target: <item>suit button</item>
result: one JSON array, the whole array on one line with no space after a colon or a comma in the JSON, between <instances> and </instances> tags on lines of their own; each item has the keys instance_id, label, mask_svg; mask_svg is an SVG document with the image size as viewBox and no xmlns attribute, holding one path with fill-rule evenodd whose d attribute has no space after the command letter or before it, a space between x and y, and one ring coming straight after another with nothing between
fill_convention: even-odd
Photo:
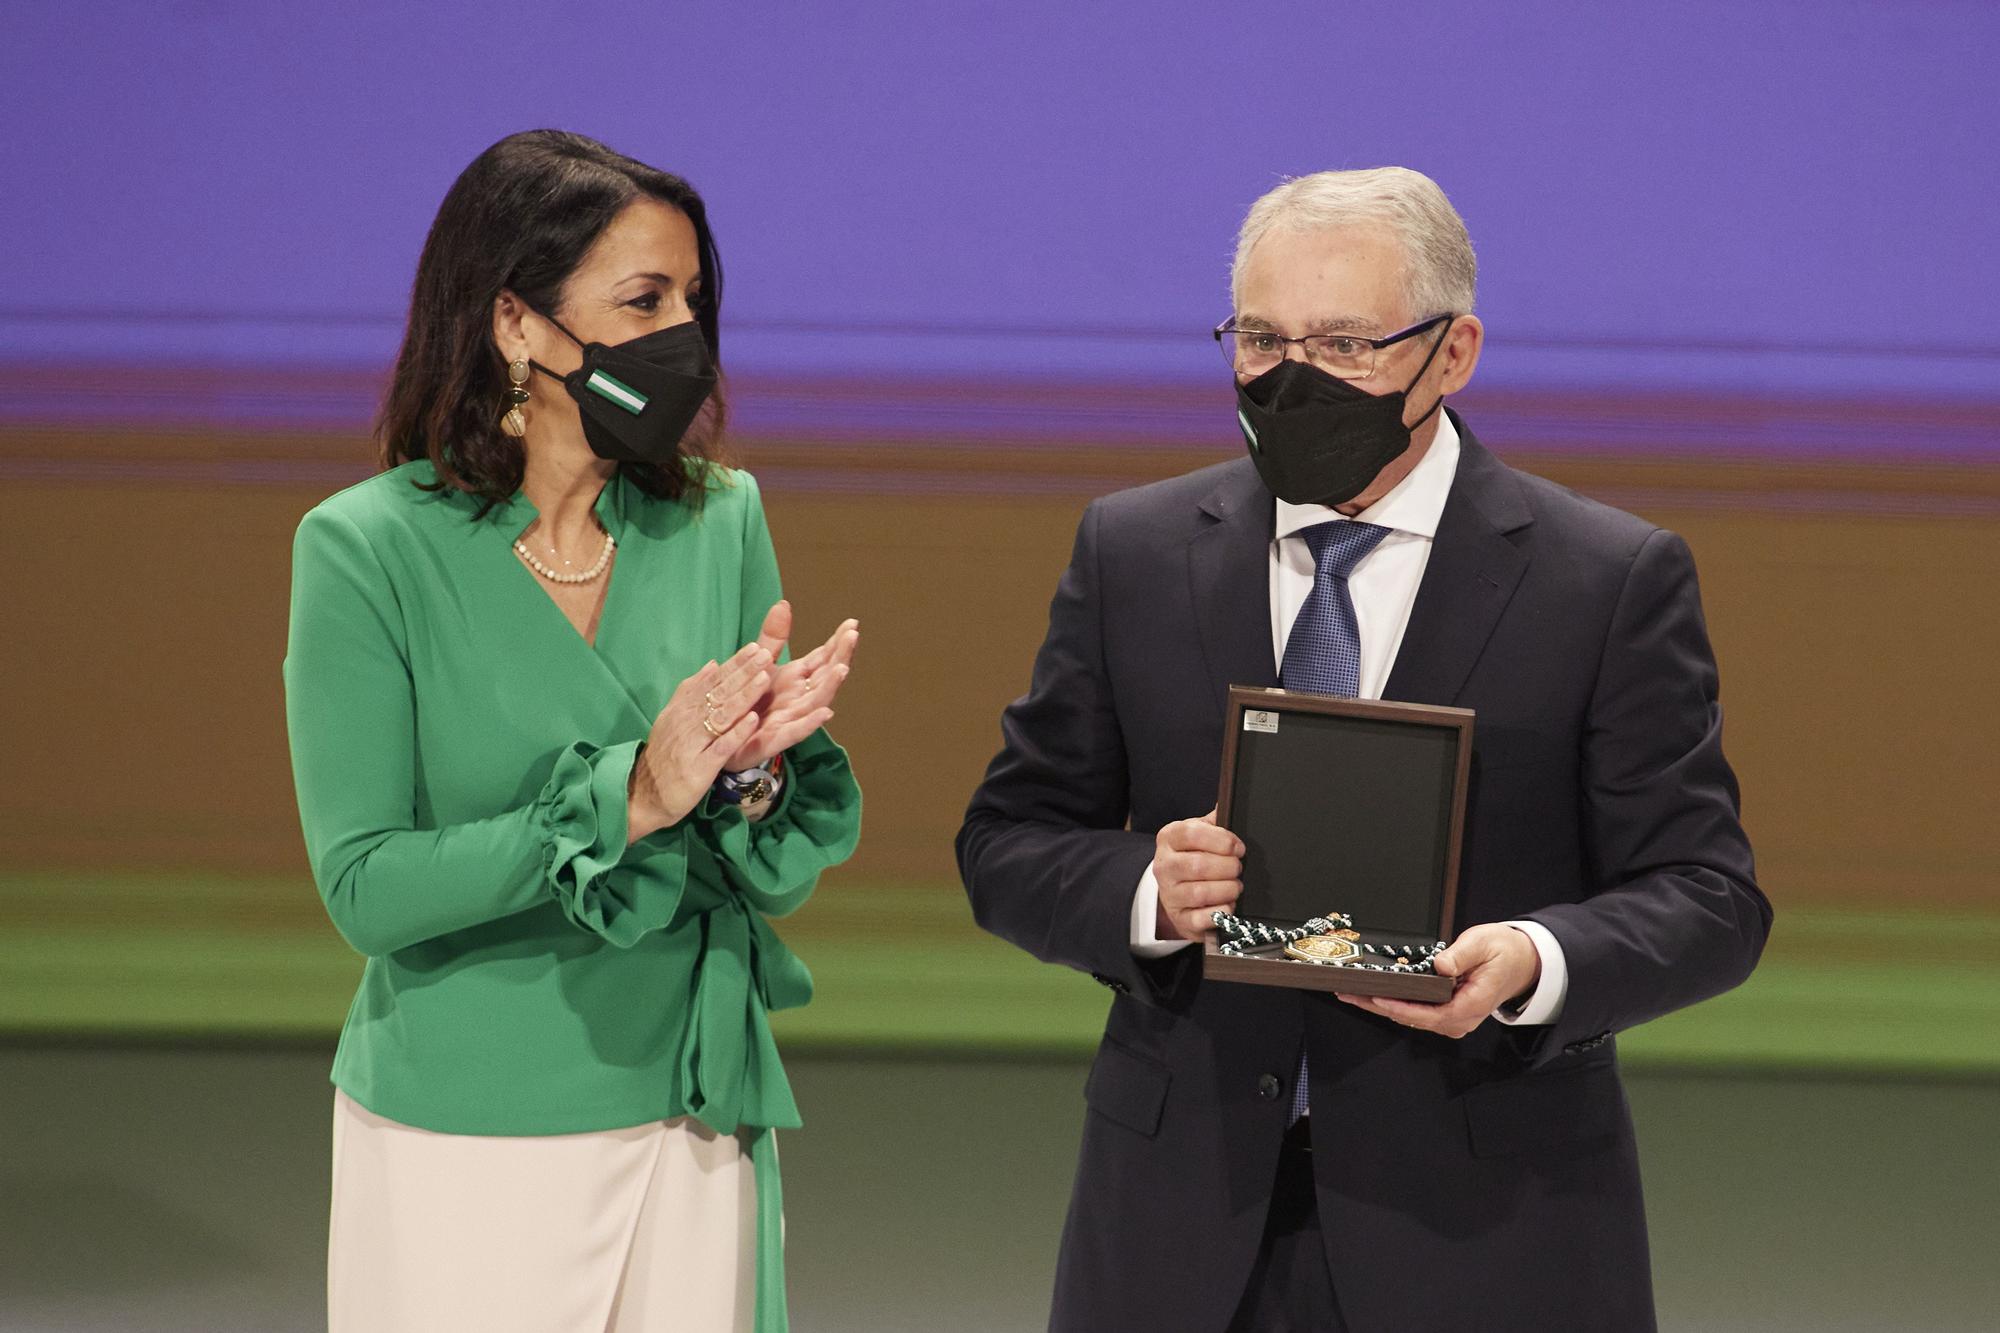
<instances>
[{"instance_id":1,"label":"suit button","mask_svg":"<svg viewBox=\"0 0 2000 1333\"><path fill-rule=\"evenodd\" d=\"M1259 1099L1268 1102L1277 1100L1282 1090L1281 1080L1275 1075L1267 1073L1260 1076L1257 1083L1257 1091Z\"/></svg>"}]
</instances>

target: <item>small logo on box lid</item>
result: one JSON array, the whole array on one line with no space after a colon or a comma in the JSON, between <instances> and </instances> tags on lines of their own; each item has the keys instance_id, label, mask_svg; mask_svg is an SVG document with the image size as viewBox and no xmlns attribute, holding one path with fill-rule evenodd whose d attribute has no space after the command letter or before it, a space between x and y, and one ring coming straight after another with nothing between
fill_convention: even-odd
<instances>
[{"instance_id":1,"label":"small logo on box lid","mask_svg":"<svg viewBox=\"0 0 2000 1333\"><path fill-rule=\"evenodd\" d=\"M1245 710L1242 728L1246 731L1273 734L1279 730L1279 714L1271 711Z\"/></svg>"}]
</instances>

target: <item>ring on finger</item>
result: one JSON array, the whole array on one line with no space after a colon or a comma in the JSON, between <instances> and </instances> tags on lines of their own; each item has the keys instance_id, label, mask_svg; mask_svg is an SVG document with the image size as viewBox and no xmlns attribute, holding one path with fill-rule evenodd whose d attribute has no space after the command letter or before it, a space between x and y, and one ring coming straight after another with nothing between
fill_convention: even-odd
<instances>
[{"instance_id":1,"label":"ring on finger","mask_svg":"<svg viewBox=\"0 0 2000 1333\"><path fill-rule=\"evenodd\" d=\"M713 738L719 738L725 733L714 726L712 715L704 717L702 725L705 731Z\"/></svg>"}]
</instances>

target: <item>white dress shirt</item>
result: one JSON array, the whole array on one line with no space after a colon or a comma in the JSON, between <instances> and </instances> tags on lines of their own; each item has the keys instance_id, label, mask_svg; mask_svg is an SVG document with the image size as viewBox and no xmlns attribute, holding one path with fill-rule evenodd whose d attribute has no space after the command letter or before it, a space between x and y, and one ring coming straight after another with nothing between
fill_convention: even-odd
<instances>
[{"instance_id":1,"label":"white dress shirt","mask_svg":"<svg viewBox=\"0 0 2000 1333\"><path fill-rule=\"evenodd\" d=\"M1354 607L1360 649L1359 698L1379 700L1389 679L1427 563L1460 456L1460 441L1452 421L1440 411L1437 431L1425 456L1395 488L1353 519L1391 530L1350 572L1347 588ZM1316 562L1300 531L1327 521L1345 521L1348 517L1327 506L1294 504L1276 500L1274 536L1268 561L1274 660L1281 662L1291 626L1315 584ZM1519 1008L1505 1007L1494 1015L1502 1023L1547 1024L1559 1017L1567 988L1566 966L1560 945L1546 928L1532 921L1506 922L1528 935L1541 958L1541 976L1536 988ZM1156 932L1158 884L1149 865L1135 892L1130 921L1130 947L1139 957L1161 957L1193 942L1158 939Z\"/></svg>"}]
</instances>

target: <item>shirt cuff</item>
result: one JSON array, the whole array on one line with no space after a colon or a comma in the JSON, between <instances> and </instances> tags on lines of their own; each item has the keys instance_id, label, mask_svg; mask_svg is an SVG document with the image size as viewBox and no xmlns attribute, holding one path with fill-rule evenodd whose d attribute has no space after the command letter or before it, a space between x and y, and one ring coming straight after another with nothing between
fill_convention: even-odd
<instances>
[{"instance_id":1,"label":"shirt cuff","mask_svg":"<svg viewBox=\"0 0 2000 1333\"><path fill-rule=\"evenodd\" d=\"M1525 933L1534 945L1540 958L1541 973L1538 984L1524 1001L1502 1005L1493 1015L1500 1024L1534 1026L1554 1024L1560 1016L1567 996L1567 969L1562 947L1551 932L1539 923L1527 920L1515 920L1502 923Z\"/></svg>"},{"instance_id":2,"label":"shirt cuff","mask_svg":"<svg viewBox=\"0 0 2000 1333\"><path fill-rule=\"evenodd\" d=\"M1186 940L1161 941L1157 936L1158 884L1150 862L1138 885L1134 896L1130 919L1129 942L1131 951L1136 957L1150 959L1164 957L1193 943Z\"/></svg>"}]
</instances>

